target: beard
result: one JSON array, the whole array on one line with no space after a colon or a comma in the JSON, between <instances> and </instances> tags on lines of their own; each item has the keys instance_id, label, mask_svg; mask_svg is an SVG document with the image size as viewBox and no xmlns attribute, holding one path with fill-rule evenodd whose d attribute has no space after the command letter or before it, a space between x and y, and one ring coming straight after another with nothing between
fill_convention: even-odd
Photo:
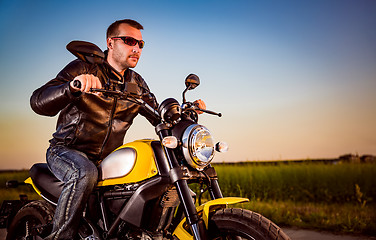
<instances>
[{"instance_id":1,"label":"beard","mask_svg":"<svg viewBox=\"0 0 376 240\"><path fill-rule=\"evenodd\" d=\"M129 69L130 68L134 68L137 64L139 59L139 55L137 54L133 54L127 57L124 65L127 65Z\"/></svg>"},{"instance_id":2,"label":"beard","mask_svg":"<svg viewBox=\"0 0 376 240\"><path fill-rule=\"evenodd\" d=\"M112 66L115 67L116 70L120 72L124 71L129 68L135 68L137 64L141 54L141 52L132 52L131 49L127 50L123 48L114 47L114 49L109 51L108 57L110 61Z\"/></svg>"},{"instance_id":3,"label":"beard","mask_svg":"<svg viewBox=\"0 0 376 240\"><path fill-rule=\"evenodd\" d=\"M115 60L117 63L122 69L123 70L125 70L129 68L133 68L136 67L137 64L140 56L137 54L133 54L127 55L119 54L115 59Z\"/></svg>"}]
</instances>

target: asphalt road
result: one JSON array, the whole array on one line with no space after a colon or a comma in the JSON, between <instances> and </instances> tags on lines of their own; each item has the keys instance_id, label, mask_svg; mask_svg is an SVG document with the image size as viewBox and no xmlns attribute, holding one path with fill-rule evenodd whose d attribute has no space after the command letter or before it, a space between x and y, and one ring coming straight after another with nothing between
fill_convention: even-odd
<instances>
[{"instance_id":1,"label":"asphalt road","mask_svg":"<svg viewBox=\"0 0 376 240\"><path fill-rule=\"evenodd\" d=\"M290 228L285 228L284 230L287 235L293 240L376 240L376 236L374 237L359 236L347 235L338 235L330 233L324 232L319 232L315 231L298 229ZM0 240L5 240L6 236L6 230L4 229L0 229Z\"/></svg>"},{"instance_id":2,"label":"asphalt road","mask_svg":"<svg viewBox=\"0 0 376 240\"><path fill-rule=\"evenodd\" d=\"M293 240L376 240L376 236L372 237L366 236L344 235L339 235L327 232L323 232L308 230L292 228L284 228L285 233Z\"/></svg>"}]
</instances>

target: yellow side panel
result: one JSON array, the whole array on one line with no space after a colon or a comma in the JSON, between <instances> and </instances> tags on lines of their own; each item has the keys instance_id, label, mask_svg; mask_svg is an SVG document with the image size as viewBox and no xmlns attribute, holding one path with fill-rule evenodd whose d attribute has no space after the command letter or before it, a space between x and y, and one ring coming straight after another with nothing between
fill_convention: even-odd
<instances>
[{"instance_id":1,"label":"yellow side panel","mask_svg":"<svg viewBox=\"0 0 376 240\"><path fill-rule=\"evenodd\" d=\"M110 179L108 179L98 182L98 186L106 186L119 184L140 182L141 181L149 178L154 176L158 174L158 170L155 161L155 157L151 145L152 140L136 140L138 141L131 142L124 145L115 150L115 151L122 148L133 148L137 153L136 157L137 159L133 168L130 173L122 177Z\"/></svg>"},{"instance_id":2,"label":"yellow side panel","mask_svg":"<svg viewBox=\"0 0 376 240\"><path fill-rule=\"evenodd\" d=\"M24 183L32 185L32 186L38 195L41 195L41 193L39 189L35 186L31 178L32 177L28 177L24 182Z\"/></svg>"}]
</instances>

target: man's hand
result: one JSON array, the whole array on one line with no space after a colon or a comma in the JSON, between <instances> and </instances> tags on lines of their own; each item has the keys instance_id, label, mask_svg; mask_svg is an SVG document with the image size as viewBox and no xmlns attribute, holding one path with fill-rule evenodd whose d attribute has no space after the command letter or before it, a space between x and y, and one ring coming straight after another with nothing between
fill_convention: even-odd
<instances>
[{"instance_id":1,"label":"man's hand","mask_svg":"<svg viewBox=\"0 0 376 240\"><path fill-rule=\"evenodd\" d=\"M193 102L195 106L199 108L200 109L206 110L206 105L204 101L200 99L197 100ZM195 111L199 114L201 114L204 112L197 110Z\"/></svg>"},{"instance_id":2,"label":"man's hand","mask_svg":"<svg viewBox=\"0 0 376 240\"><path fill-rule=\"evenodd\" d=\"M95 76L91 74L84 74L77 76L74 80L70 82L70 87L72 91L73 92L77 92L79 91L89 93L91 88L98 88L98 89L102 88L102 85L98 77ZM75 87L73 83L74 83L75 80L77 80L81 83L81 87L79 88Z\"/></svg>"}]
</instances>

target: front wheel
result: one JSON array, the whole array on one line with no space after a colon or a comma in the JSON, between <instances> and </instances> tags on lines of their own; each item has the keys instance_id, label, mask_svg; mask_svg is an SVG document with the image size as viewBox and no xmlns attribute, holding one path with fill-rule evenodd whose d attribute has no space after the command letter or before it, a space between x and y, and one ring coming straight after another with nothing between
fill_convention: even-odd
<instances>
[{"instance_id":1,"label":"front wheel","mask_svg":"<svg viewBox=\"0 0 376 240\"><path fill-rule=\"evenodd\" d=\"M243 209L231 208L227 208L216 211L210 219L209 224L209 239L237 239L266 240L286 240L290 239L278 226L268 219L257 213L247 210Z\"/></svg>"}]
</instances>

